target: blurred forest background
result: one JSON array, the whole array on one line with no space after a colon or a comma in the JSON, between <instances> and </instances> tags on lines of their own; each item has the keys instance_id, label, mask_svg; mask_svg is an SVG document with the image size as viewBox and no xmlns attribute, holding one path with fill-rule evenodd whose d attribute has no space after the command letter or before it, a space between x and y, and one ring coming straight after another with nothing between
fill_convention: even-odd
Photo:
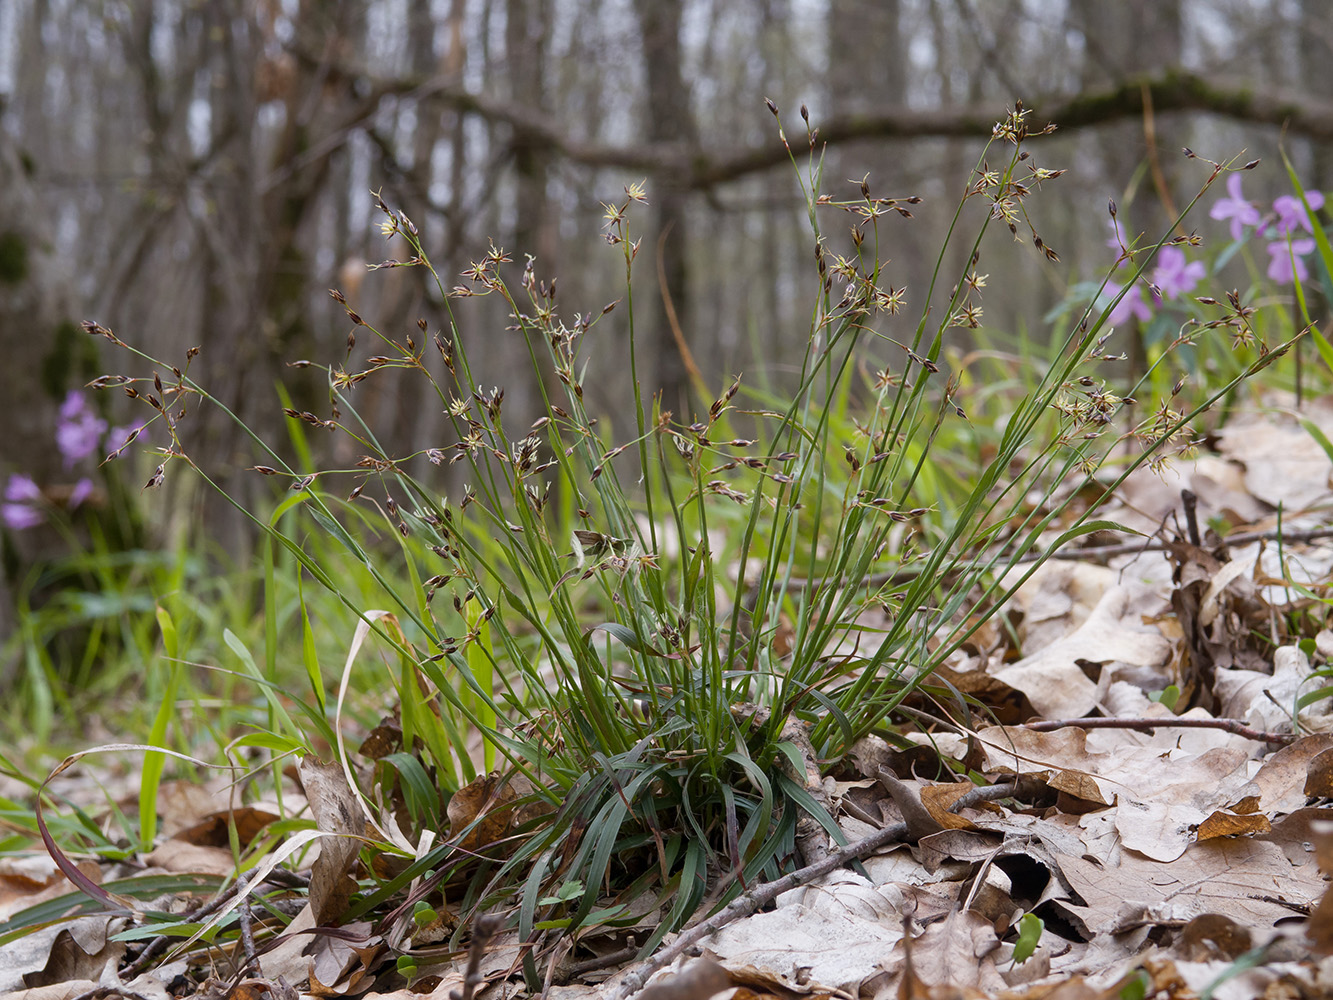
<instances>
[{"instance_id":1,"label":"blurred forest background","mask_svg":"<svg viewBox=\"0 0 1333 1000\"><path fill-rule=\"evenodd\" d=\"M1042 236L1063 258L1052 265L1029 246L998 254L1009 235L998 230L984 252L986 322L997 334L1047 336L1042 318L1074 282L1108 268L1106 198L1116 198L1129 231L1159 235L1208 173L1179 152L1184 145L1211 159L1265 157L1263 168L1244 176L1250 198L1290 190L1276 154L1281 135L1307 186L1333 183L1333 4L1326 0L3 0L0 4L0 342L8 375L0 403L5 436L0 474L22 471L54 490L63 473L50 433L64 394L105 372L146 373L148 367L78 328L86 317L177 366L199 345L191 373L272 440L286 440L274 383L284 381L298 408L329 416L322 372L286 367L297 358L339 364L352 326L327 289L343 289L349 306L396 339L448 320L424 269L365 270L406 250L380 233L372 191L414 220L448 285L494 241L513 255L511 282L532 253L539 278L557 277L564 312L594 312L623 293L624 260L603 241L603 202L623 200L624 185L644 179L650 204L631 224L644 239L634 281L645 389L662 390L665 408L689 413L687 369L667 321L666 290L694 359L715 389L742 370L749 385L778 381L805 341L816 283L808 221L766 97L775 101L798 159L805 161L804 102L827 150L825 191L853 198L864 175L877 196L921 196L912 220L883 220L894 285L908 288L901 333L914 327L941 242L991 125L1016 98L1062 130L1036 147L1041 165L1071 171L1033 203ZM439 403L421 379L380 377L358 387L353 401L397 455L451 444ZM506 412L524 419L526 350L496 299L467 299L453 307L464 336L486 345L484 381L506 386ZM628 380L596 377L627 366L624 304L589 337L591 406L614 419L630 404ZM185 427L191 455L220 476L256 463L240 437L216 414L201 413ZM112 423L140 415L118 391L96 397ZM824 219L834 251L849 251L844 216ZM383 350L362 330L348 370ZM42 544L39 533L6 534L7 555ZM962 246L946 264L943 295L966 261Z\"/></svg>"}]
</instances>

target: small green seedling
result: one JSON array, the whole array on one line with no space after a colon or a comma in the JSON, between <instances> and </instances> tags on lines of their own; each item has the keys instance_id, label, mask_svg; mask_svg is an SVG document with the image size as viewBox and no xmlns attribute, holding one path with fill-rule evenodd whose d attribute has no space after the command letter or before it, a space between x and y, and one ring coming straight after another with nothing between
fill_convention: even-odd
<instances>
[{"instance_id":1,"label":"small green seedling","mask_svg":"<svg viewBox=\"0 0 1333 1000\"><path fill-rule=\"evenodd\" d=\"M438 914L426 901L420 900L415 905L413 913L413 920L418 927L425 927L438 919Z\"/></svg>"},{"instance_id":2,"label":"small green seedling","mask_svg":"<svg viewBox=\"0 0 1333 1000\"><path fill-rule=\"evenodd\" d=\"M1022 964L1032 956L1036 949L1044 932L1044 921L1029 911L1018 921L1019 935L1014 947L1012 958L1015 965Z\"/></svg>"},{"instance_id":3,"label":"small green seedling","mask_svg":"<svg viewBox=\"0 0 1333 1000\"><path fill-rule=\"evenodd\" d=\"M540 905L554 905L566 903L575 900L584 893L585 887L581 880L572 880L562 884L554 895L543 897L538 901Z\"/></svg>"},{"instance_id":4,"label":"small green seedling","mask_svg":"<svg viewBox=\"0 0 1333 1000\"><path fill-rule=\"evenodd\" d=\"M1150 701L1158 702L1165 706L1168 710L1175 711L1175 707L1181 695L1181 691L1177 685L1171 685L1161 691L1153 692L1148 695Z\"/></svg>"}]
</instances>

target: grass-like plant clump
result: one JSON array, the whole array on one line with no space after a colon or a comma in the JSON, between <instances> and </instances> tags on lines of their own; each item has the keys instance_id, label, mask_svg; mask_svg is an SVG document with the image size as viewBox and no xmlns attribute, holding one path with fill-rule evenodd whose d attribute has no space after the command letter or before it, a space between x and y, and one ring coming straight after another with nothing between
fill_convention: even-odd
<instances>
[{"instance_id":1,"label":"grass-like plant clump","mask_svg":"<svg viewBox=\"0 0 1333 1000\"><path fill-rule=\"evenodd\" d=\"M826 856L842 843L824 776L868 733L906 747L909 732L946 729L970 716L968 699L931 677L1044 559L1076 538L1118 526L1098 518L1098 502L1142 464L1157 465L1194 447L1194 419L1292 346L1264 344L1240 295L1198 300L1168 338L1152 339L1134 389L1113 391L1107 366L1122 374L1111 318L1142 299L1156 256L1198 241L1175 234L1139 246L1117 231L1124 284L1076 288L1050 350L983 373L949 351L949 330L982 326L982 235L995 224L1034 246L1037 262L1058 259L1033 226L1025 203L1062 172L1036 165L1021 105L997 126L955 215L930 288L908 295L882 264L893 230L917 200L877 196L866 183L847 201L825 194L814 132L806 164L793 154L812 229L819 282L806 352L786 394L750 389L741 374L697 389L698 412L669 413L639 384L633 285L639 184L606 209L606 239L624 259L624 301L570 317L557 305L555 281L496 246L455 282L437 273L414 222L381 201L384 234L405 239L411 256L379 266L427 268L445 308L462 297L499 296L529 350L542 412L520 426L505 410L505 389L477 384L472 360L496 332L450 323L395 340L349 309L357 340L380 342L362 368L328 367L329 416L288 409L301 455L304 425L331 427L356 439L362 455L353 469L294 468L255 435L256 471L291 488L272 511L243 510L265 541L263 656L232 630L223 637L263 700L257 728L228 746L269 755L277 783L287 756L336 756L368 821L356 883L336 921L375 916L409 976L450 909L449 947L458 949L482 913L516 931L529 984L540 987L552 958L590 927L617 929L643 955L697 914ZM428 379L455 435L422 455L401 455L358 417L357 385L393 376ZM179 413L219 403L181 367L144 357L103 326L88 328L155 366L153 374L104 378L152 407L159 458L149 486L191 462ZM633 380L633 426L613 426L588 411L583 383L592 329L605 323L625 333L626 356L610 364ZM346 717L359 651L369 643L385 653L396 712L356 751ZM147 743L169 747L180 682L177 658ZM134 841L146 848L154 838L153 759ZM462 485L445 494L411 471L426 461L450 469ZM157 607L166 657L179 657L176 618ZM1192 384L1177 357L1230 332L1235 343L1197 349ZM963 275L941 273L957 240L969 248ZM333 633L344 645L340 673L321 654ZM851 221L850 240L824 233L830 213ZM296 678L278 664L288 648L301 659ZM1230 169L1211 163L1200 192ZM79 825L62 823L59 836L78 841Z\"/></svg>"}]
</instances>

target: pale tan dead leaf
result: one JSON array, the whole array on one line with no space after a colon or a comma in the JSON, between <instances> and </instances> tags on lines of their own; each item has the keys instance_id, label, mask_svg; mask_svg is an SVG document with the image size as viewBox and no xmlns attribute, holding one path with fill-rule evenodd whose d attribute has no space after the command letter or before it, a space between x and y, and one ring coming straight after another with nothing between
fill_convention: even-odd
<instances>
[{"instance_id":1,"label":"pale tan dead leaf","mask_svg":"<svg viewBox=\"0 0 1333 1000\"><path fill-rule=\"evenodd\" d=\"M862 865L874 884L881 885L891 882L910 885L925 885L937 883L946 878L948 873L927 870L906 844L894 844L884 851L862 860Z\"/></svg>"},{"instance_id":2,"label":"pale tan dead leaf","mask_svg":"<svg viewBox=\"0 0 1333 1000\"><path fill-rule=\"evenodd\" d=\"M1022 614L1017 630L1022 649L1030 653L1039 651L1071 633L1085 622L1105 593L1117 583L1117 573L1107 567L1088 562L1072 560L1056 560L1044 564L1015 591L1006 607ZM1020 576L1028 567L1016 567L1011 573Z\"/></svg>"},{"instance_id":3,"label":"pale tan dead leaf","mask_svg":"<svg viewBox=\"0 0 1333 1000\"><path fill-rule=\"evenodd\" d=\"M1249 757L1256 751L1256 743L1242 736L1216 729L1164 727L1143 731L1129 729L1097 729L1088 731L1086 745L1089 752L1114 755L1127 747L1155 748L1163 753L1172 752L1198 755L1214 749L1224 748L1238 751ZM1103 714L1123 718L1168 721L1176 718L1206 720L1214 717L1202 708L1194 708L1178 716L1159 702L1151 701L1143 691L1123 682L1113 682L1102 705Z\"/></svg>"},{"instance_id":4,"label":"pale tan dead leaf","mask_svg":"<svg viewBox=\"0 0 1333 1000\"><path fill-rule=\"evenodd\" d=\"M995 957L996 967L1009 988L1020 987L1045 979L1050 976L1050 963L1054 951L1053 942L1058 940L1057 935L1043 935L1043 939L1025 961L1020 964L1013 964L1013 943L1005 943ZM1044 990L1037 990L1033 998L1043 996ZM1029 991L1024 990L1023 995L1029 995Z\"/></svg>"},{"instance_id":5,"label":"pale tan dead leaf","mask_svg":"<svg viewBox=\"0 0 1333 1000\"><path fill-rule=\"evenodd\" d=\"M1213 812L1233 806L1257 791L1248 783L1247 750L1231 747L1214 747L1197 754L1178 749L1128 743L1109 752L1091 753L1085 732L1073 728L1045 734L1019 728L992 727L977 734L986 751L986 770L1039 776L1050 786L1088 801L1116 806L1108 815L1121 845L1163 862L1179 857L1193 839L1193 830ZM1089 826L1096 822L1084 817Z\"/></svg>"},{"instance_id":6,"label":"pale tan dead leaf","mask_svg":"<svg viewBox=\"0 0 1333 1000\"><path fill-rule=\"evenodd\" d=\"M1195 962L1154 956L1145 959L1144 966L1154 973L1154 984L1172 998L1198 997L1210 988L1213 1000L1279 1000L1318 995L1308 990L1309 975L1290 963L1266 963L1255 968L1235 970L1230 961L1222 959Z\"/></svg>"},{"instance_id":7,"label":"pale tan dead leaf","mask_svg":"<svg viewBox=\"0 0 1333 1000\"><path fill-rule=\"evenodd\" d=\"M1244 719L1253 728L1276 732L1291 732L1296 699L1308 681L1311 668L1306 655L1297 646L1282 646L1272 655L1272 673L1243 670L1217 670L1216 688L1221 702L1221 713L1227 717ZM1324 714L1328 709L1327 703L1308 706L1300 712L1301 728L1307 732L1333 732L1333 715Z\"/></svg>"},{"instance_id":8,"label":"pale tan dead leaf","mask_svg":"<svg viewBox=\"0 0 1333 1000\"><path fill-rule=\"evenodd\" d=\"M352 940L323 936L319 937L310 949L309 973L311 994L320 997L337 997L360 991L364 988L380 954L383 940L379 935L371 933L373 925L365 920L342 926L341 930L361 937Z\"/></svg>"},{"instance_id":9,"label":"pale tan dead leaf","mask_svg":"<svg viewBox=\"0 0 1333 1000\"><path fill-rule=\"evenodd\" d=\"M967 910L979 914L998 932L1002 932L1012 925L1025 911L1013 899L1013 884L1007 873L994 864L984 864L970 889L966 901Z\"/></svg>"},{"instance_id":10,"label":"pale tan dead leaf","mask_svg":"<svg viewBox=\"0 0 1333 1000\"><path fill-rule=\"evenodd\" d=\"M289 982L300 982L308 976L309 960L306 954L308 949L313 949L314 937L308 932L317 925L311 903L307 903L287 925L280 941L273 947L259 955L260 966L265 979L284 979Z\"/></svg>"},{"instance_id":11,"label":"pale tan dead leaf","mask_svg":"<svg viewBox=\"0 0 1333 1000\"><path fill-rule=\"evenodd\" d=\"M481 962L478 970L483 979L490 981L501 978L506 978L518 970L526 950L516 930L500 933L494 937Z\"/></svg>"},{"instance_id":12,"label":"pale tan dead leaf","mask_svg":"<svg viewBox=\"0 0 1333 1000\"><path fill-rule=\"evenodd\" d=\"M1270 927L1277 920L1294 916L1298 907L1312 903L1323 892L1322 880L1291 864L1279 846L1263 840L1215 840L1191 845L1182 856L1166 864L1125 851L1116 867L1105 867L1083 857L1058 857L1062 873L1087 906L1060 904L1096 933L1116 934L1144 921L1187 921L1206 913L1223 913L1251 927Z\"/></svg>"},{"instance_id":13,"label":"pale tan dead leaf","mask_svg":"<svg viewBox=\"0 0 1333 1000\"><path fill-rule=\"evenodd\" d=\"M780 895L777 899L776 906L802 905L812 911L835 918L846 915L873 922L896 921L905 907L905 898L900 888L891 884L873 885L867 878L849 870L839 869L811 884L798 887Z\"/></svg>"},{"instance_id":14,"label":"pale tan dead leaf","mask_svg":"<svg viewBox=\"0 0 1333 1000\"><path fill-rule=\"evenodd\" d=\"M1333 734L1314 734L1302 738L1280 749L1266 758L1252 780L1261 792L1259 810L1267 814L1291 813L1304 807L1307 795L1318 794L1307 791L1305 786L1316 760L1327 751L1333 750ZM1333 755L1328 760L1333 766Z\"/></svg>"},{"instance_id":15,"label":"pale tan dead leaf","mask_svg":"<svg viewBox=\"0 0 1333 1000\"><path fill-rule=\"evenodd\" d=\"M1258 556L1257 549L1245 557L1233 557L1232 561L1222 564L1209 581L1203 594L1198 614L1198 624L1203 627L1211 626L1225 609L1221 597L1230 585L1252 571Z\"/></svg>"},{"instance_id":16,"label":"pale tan dead leaf","mask_svg":"<svg viewBox=\"0 0 1333 1000\"><path fill-rule=\"evenodd\" d=\"M1128 614L1130 595L1126 588L1117 586L1107 591L1084 623L1073 632L1012 665L992 672L995 678L1023 693L1041 717L1053 719L1085 716L1096 705L1097 687L1079 665L1079 661L1102 665L1116 661L1141 666L1165 663L1170 654L1170 645L1157 631L1145 629L1135 615Z\"/></svg>"},{"instance_id":17,"label":"pale tan dead leaf","mask_svg":"<svg viewBox=\"0 0 1333 1000\"><path fill-rule=\"evenodd\" d=\"M1315 952L1322 955L1333 954L1333 901L1326 887L1320 895L1319 902L1313 911L1307 924L1306 931ZM1320 872L1327 877L1333 875L1333 822L1317 821L1311 824L1314 845Z\"/></svg>"},{"instance_id":18,"label":"pale tan dead leaf","mask_svg":"<svg viewBox=\"0 0 1333 1000\"><path fill-rule=\"evenodd\" d=\"M1128 975L1140 965L1139 950L1151 928L1115 936L1105 934L1093 936L1091 940L1066 942L1062 951L1051 958L1051 977L1081 982L1091 986L1104 988L1117 983L1113 991L1108 991L1107 996L1119 998L1118 989Z\"/></svg>"},{"instance_id":19,"label":"pale tan dead leaf","mask_svg":"<svg viewBox=\"0 0 1333 1000\"><path fill-rule=\"evenodd\" d=\"M1298 512L1328 497L1330 486L1330 461L1320 446L1290 415L1277 413L1244 414L1228 422L1218 433L1218 451L1225 457L1241 462L1245 468L1245 485L1250 494L1277 509L1279 505L1289 512ZM1301 416L1321 426L1326 434L1333 434L1333 419L1326 405L1312 406L1302 408Z\"/></svg>"},{"instance_id":20,"label":"pale tan dead leaf","mask_svg":"<svg viewBox=\"0 0 1333 1000\"><path fill-rule=\"evenodd\" d=\"M431 976L418 976L413 981L412 987L386 992L371 991L363 995L362 1000L451 1000L461 994L465 979L464 971L450 965L444 974ZM563 993L562 988L554 987L551 992L551 1000L560 997L569 1000L576 996L590 1000L594 993L594 987L581 986L577 988L578 992Z\"/></svg>"},{"instance_id":21,"label":"pale tan dead leaf","mask_svg":"<svg viewBox=\"0 0 1333 1000\"><path fill-rule=\"evenodd\" d=\"M996 849L1003 840L1003 835L992 831L951 829L922 838L917 844L915 854L922 868L931 873L939 871L950 861L964 862L970 865L980 864L993 855Z\"/></svg>"},{"instance_id":22,"label":"pale tan dead leaf","mask_svg":"<svg viewBox=\"0 0 1333 1000\"><path fill-rule=\"evenodd\" d=\"M90 980L75 980L67 982L29 989L16 990L5 994L5 1000L75 1000L90 993L98 988L98 982Z\"/></svg>"},{"instance_id":23,"label":"pale tan dead leaf","mask_svg":"<svg viewBox=\"0 0 1333 1000\"><path fill-rule=\"evenodd\" d=\"M344 912L355 885L349 874L360 848L366 827L361 805L347 781L343 768L339 763L322 761L308 754L300 761L299 772L318 830L336 835L324 839L318 856L312 866L309 898L316 924L332 923Z\"/></svg>"},{"instance_id":24,"label":"pale tan dead leaf","mask_svg":"<svg viewBox=\"0 0 1333 1000\"><path fill-rule=\"evenodd\" d=\"M1315 635L1316 651L1326 660L1333 660L1333 629L1322 629Z\"/></svg>"},{"instance_id":25,"label":"pale tan dead leaf","mask_svg":"<svg viewBox=\"0 0 1333 1000\"><path fill-rule=\"evenodd\" d=\"M27 973L22 976L23 984L29 988L55 985L73 980L99 979L106 968L117 966L126 949L125 943L110 940L111 933L123 926L123 921L110 921L106 918L90 921L80 921L74 929L66 928L59 930L50 948L45 966L41 970Z\"/></svg>"},{"instance_id":26,"label":"pale tan dead leaf","mask_svg":"<svg viewBox=\"0 0 1333 1000\"><path fill-rule=\"evenodd\" d=\"M969 911L954 911L942 920L930 925L911 941L911 971L918 983L915 989L903 995L930 1000L945 993L935 991L950 988L963 991L959 996L978 995L967 991L996 992L1006 987L993 961L1001 945L990 922L979 914ZM906 968L906 950L900 942L886 964L886 969Z\"/></svg>"},{"instance_id":27,"label":"pale tan dead leaf","mask_svg":"<svg viewBox=\"0 0 1333 1000\"><path fill-rule=\"evenodd\" d=\"M708 940L707 947L727 969L749 966L769 971L786 987L808 992L815 986L846 990L855 995L863 980L872 974L889 949L903 936L897 921L868 920L851 912L838 910L835 896L818 908L794 903L729 924Z\"/></svg>"},{"instance_id":28,"label":"pale tan dead leaf","mask_svg":"<svg viewBox=\"0 0 1333 1000\"><path fill-rule=\"evenodd\" d=\"M1333 808L1305 807L1273 821L1273 830L1262 838L1279 846L1291 864L1297 868L1310 867L1314 873L1318 872L1317 855L1312 846L1317 838L1314 828L1316 824L1333 822Z\"/></svg>"},{"instance_id":29,"label":"pale tan dead leaf","mask_svg":"<svg viewBox=\"0 0 1333 1000\"><path fill-rule=\"evenodd\" d=\"M1202 454L1194 461L1176 461L1158 473L1144 466L1134 472L1120 485L1111 504L1102 512L1103 516L1149 535L1158 531L1171 515L1181 509L1181 489L1189 489L1196 495L1198 518L1201 524L1217 518L1233 525L1250 524L1273 509L1251 495L1245 484L1245 470L1240 462L1223 456Z\"/></svg>"},{"instance_id":30,"label":"pale tan dead leaf","mask_svg":"<svg viewBox=\"0 0 1333 1000\"><path fill-rule=\"evenodd\" d=\"M1049 733L1040 733L1018 727L989 727L977 733L977 740L984 749L984 758L979 768L989 773L1034 777L1044 781L1051 787L1080 799L1107 807L1115 802L1115 789L1105 790L1094 772L1101 764L1103 755L1089 753L1086 747L1088 733L1072 727Z\"/></svg>"},{"instance_id":31,"label":"pale tan dead leaf","mask_svg":"<svg viewBox=\"0 0 1333 1000\"><path fill-rule=\"evenodd\" d=\"M200 846L178 840L167 840L143 858L146 864L172 872L195 872L227 876L235 873L236 868L234 856L230 850L220 847Z\"/></svg>"},{"instance_id":32,"label":"pale tan dead leaf","mask_svg":"<svg viewBox=\"0 0 1333 1000\"><path fill-rule=\"evenodd\" d=\"M48 853L0 857L0 921L5 921L17 911L77 890L59 869ZM80 872L97 884L103 880L101 866L95 861L85 859L76 863ZM0 952L0 962L4 958Z\"/></svg>"}]
</instances>

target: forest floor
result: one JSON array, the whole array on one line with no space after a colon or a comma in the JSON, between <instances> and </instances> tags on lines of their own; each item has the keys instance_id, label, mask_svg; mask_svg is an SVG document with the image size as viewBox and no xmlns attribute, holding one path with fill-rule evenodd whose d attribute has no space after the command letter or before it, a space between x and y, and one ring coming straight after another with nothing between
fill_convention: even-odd
<instances>
[{"instance_id":1,"label":"forest floor","mask_svg":"<svg viewBox=\"0 0 1333 1000\"><path fill-rule=\"evenodd\" d=\"M848 846L781 894L753 885L719 915L668 939L650 965L635 964L634 949L654 918L583 936L546 970L549 997L621 1000L644 982L650 1000L1000 997L1061 998L1327 996L1333 987L1333 904L1324 898L1333 863L1333 546L1330 457L1296 420L1262 416L1233 419L1198 461L1159 478L1142 471L1125 483L1106 515L1149 536L1067 552L1045 564L935 679L971 700L973 724L919 734L919 754L868 737L821 781ZM148 960L132 913L85 907L74 918L70 883L49 854L37 851L0 858L0 988L26 1000L180 996L211 971L198 996L223 997L365 996L405 1000L524 996L522 944L514 931L474 926L471 949L418 960L410 985L394 968L399 945L386 923L358 922L302 935L317 922L300 892L283 897L277 867L300 834L248 875L252 887L271 878L268 908L296 915L285 934L257 949L244 943L246 924L261 926L267 913L234 891L224 903L243 924L240 944ZM79 872L110 893L116 879L177 878L150 907L182 914L172 944L203 921L202 901L234 870L227 816L242 838L309 802L321 833L347 833L349 820L326 804L345 794L343 770L302 766L282 802L229 811L227 781L165 783L159 795L164 837L153 852L112 862L79 860ZM137 773L82 759L52 781L50 790L90 811L134 808ZM1333 439L1333 407L1305 407L1300 415ZM312 899L330 877L307 864L289 880L309 882ZM14 934L16 915L50 906L43 924ZM182 891L178 879L198 876L195 893ZM972 780L951 780L941 758ZM453 932L443 914L437 940Z\"/></svg>"}]
</instances>

